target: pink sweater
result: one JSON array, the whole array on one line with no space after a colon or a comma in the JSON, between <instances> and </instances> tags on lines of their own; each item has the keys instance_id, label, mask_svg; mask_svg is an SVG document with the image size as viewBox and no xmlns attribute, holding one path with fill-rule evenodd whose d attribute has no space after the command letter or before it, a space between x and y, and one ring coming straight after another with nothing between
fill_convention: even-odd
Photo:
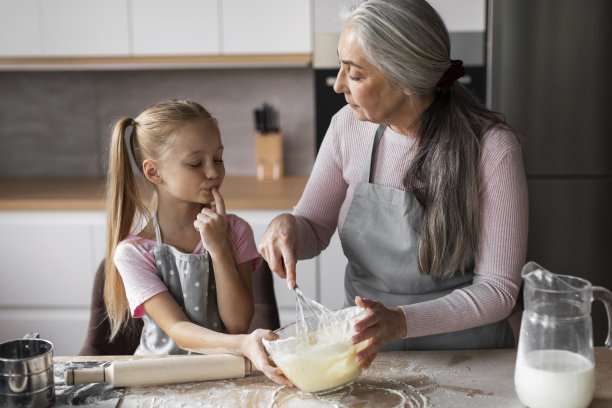
<instances>
[{"instance_id":1,"label":"pink sweater","mask_svg":"<svg viewBox=\"0 0 612 408\"><path fill-rule=\"evenodd\" d=\"M507 317L513 308L521 283L520 271L525 262L528 224L528 196L520 146L513 133L505 130L494 130L484 136L479 170L481 183L481 231L476 256L473 284L455 291L444 297L417 304L402 306L407 322L407 337L416 337L466 329L495 322ZM345 106L333 117L304 192L293 212L297 219L299 228L299 259L313 258L326 248L337 227L340 234L356 187L369 158L371 143L378 125L357 120L349 106ZM414 156L415 139L396 133L387 127L374 157L371 182L405 190L402 181Z\"/></svg>"}]
</instances>

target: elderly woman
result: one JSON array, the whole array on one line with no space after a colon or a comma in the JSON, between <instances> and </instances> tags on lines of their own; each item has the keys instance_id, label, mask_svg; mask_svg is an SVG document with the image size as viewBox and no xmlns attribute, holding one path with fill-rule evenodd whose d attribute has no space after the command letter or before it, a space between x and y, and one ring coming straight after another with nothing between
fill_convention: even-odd
<instances>
[{"instance_id":1,"label":"elderly woman","mask_svg":"<svg viewBox=\"0 0 612 408\"><path fill-rule=\"evenodd\" d=\"M356 324L354 343L369 338L369 344L357 357L365 370L382 346L386 350L500 348L514 346L513 334L507 319L516 301L521 281L520 270L525 261L527 234L527 191L520 145L500 115L487 109L456 80L465 73L460 60L451 60L449 35L438 13L424 0L372 0L361 3L345 15L338 51L341 66L334 89L345 96L347 104L332 119L303 196L291 214L281 214L270 223L258 248L275 272L286 279L290 288L296 284L296 260L315 257L327 246L337 226L347 263L345 274L345 305L359 305L369 309L365 318Z\"/></svg>"}]
</instances>

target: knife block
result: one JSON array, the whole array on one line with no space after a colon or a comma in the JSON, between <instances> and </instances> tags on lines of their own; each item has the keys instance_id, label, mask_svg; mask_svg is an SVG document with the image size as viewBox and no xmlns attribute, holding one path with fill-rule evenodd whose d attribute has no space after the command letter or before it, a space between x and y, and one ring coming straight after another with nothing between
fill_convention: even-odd
<instances>
[{"instance_id":1,"label":"knife block","mask_svg":"<svg viewBox=\"0 0 612 408\"><path fill-rule=\"evenodd\" d=\"M279 132L273 132L269 133L256 133L255 138L256 170L258 181L271 180L277 180L283 177L283 157L282 134Z\"/></svg>"}]
</instances>

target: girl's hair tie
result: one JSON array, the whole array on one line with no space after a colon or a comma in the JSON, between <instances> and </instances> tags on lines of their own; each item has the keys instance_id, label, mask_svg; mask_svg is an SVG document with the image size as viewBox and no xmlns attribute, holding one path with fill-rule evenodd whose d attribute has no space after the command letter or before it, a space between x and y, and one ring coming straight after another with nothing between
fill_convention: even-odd
<instances>
[{"instance_id":1,"label":"girl's hair tie","mask_svg":"<svg viewBox=\"0 0 612 408\"><path fill-rule=\"evenodd\" d=\"M136 174L141 173L140 168L137 164L135 159L134 148L134 136L136 121L132 118L128 118L128 126L132 127L132 131L125 131L123 136L126 150L127 150L128 156L132 169Z\"/></svg>"},{"instance_id":2,"label":"girl's hair tie","mask_svg":"<svg viewBox=\"0 0 612 408\"><path fill-rule=\"evenodd\" d=\"M463 66L463 60L451 60L451 65L442 76L436 86L443 89L449 88L455 81L465 75L465 69Z\"/></svg>"}]
</instances>

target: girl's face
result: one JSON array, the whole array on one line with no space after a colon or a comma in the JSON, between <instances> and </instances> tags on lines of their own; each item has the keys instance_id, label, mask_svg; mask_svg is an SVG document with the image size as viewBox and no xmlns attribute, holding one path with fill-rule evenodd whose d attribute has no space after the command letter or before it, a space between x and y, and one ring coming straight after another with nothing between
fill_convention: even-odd
<instances>
[{"instance_id":1,"label":"girl's face","mask_svg":"<svg viewBox=\"0 0 612 408\"><path fill-rule=\"evenodd\" d=\"M394 86L388 81L383 72L369 63L358 43L357 37L351 25L346 25L342 30L338 46L338 54L341 65L334 87L335 92L344 93L346 101L353 109L357 119L380 124L401 125L408 114L410 117L411 104L406 92L400 86Z\"/></svg>"},{"instance_id":2,"label":"girl's face","mask_svg":"<svg viewBox=\"0 0 612 408\"><path fill-rule=\"evenodd\" d=\"M180 201L208 204L214 200L211 190L215 188L219 189L225 176L225 169L223 159L223 147L218 127L213 119L203 119L187 123L177 130L173 136L175 140L160 164L159 172L163 182L158 186Z\"/></svg>"}]
</instances>

